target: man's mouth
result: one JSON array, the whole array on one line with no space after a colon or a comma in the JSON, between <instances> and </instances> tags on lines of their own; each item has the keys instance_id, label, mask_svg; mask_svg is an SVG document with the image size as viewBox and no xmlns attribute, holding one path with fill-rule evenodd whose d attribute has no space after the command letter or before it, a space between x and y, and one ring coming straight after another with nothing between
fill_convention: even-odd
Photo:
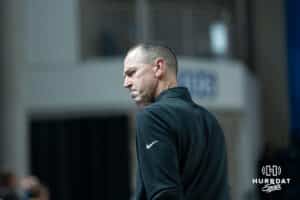
<instances>
[{"instance_id":1,"label":"man's mouth","mask_svg":"<svg viewBox=\"0 0 300 200\"><path fill-rule=\"evenodd\" d=\"M138 96L138 95L137 91L131 91L131 98L134 98Z\"/></svg>"}]
</instances>

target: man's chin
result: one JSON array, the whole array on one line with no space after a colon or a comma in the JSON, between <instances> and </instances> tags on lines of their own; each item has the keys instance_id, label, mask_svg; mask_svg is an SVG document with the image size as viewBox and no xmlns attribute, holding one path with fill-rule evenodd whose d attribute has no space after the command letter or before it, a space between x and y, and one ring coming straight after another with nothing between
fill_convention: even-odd
<instances>
[{"instance_id":1,"label":"man's chin","mask_svg":"<svg viewBox=\"0 0 300 200\"><path fill-rule=\"evenodd\" d=\"M142 108L150 104L151 104L151 102L137 101L135 101L136 105L140 108Z\"/></svg>"}]
</instances>

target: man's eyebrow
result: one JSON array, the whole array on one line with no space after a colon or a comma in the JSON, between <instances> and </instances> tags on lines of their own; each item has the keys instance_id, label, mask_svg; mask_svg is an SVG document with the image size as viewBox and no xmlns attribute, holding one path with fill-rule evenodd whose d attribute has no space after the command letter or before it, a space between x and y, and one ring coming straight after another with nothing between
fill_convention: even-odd
<instances>
[{"instance_id":1,"label":"man's eyebrow","mask_svg":"<svg viewBox=\"0 0 300 200\"><path fill-rule=\"evenodd\" d=\"M123 76L124 76L129 73L131 72L129 71L132 71L136 69L136 67L130 67L124 71Z\"/></svg>"}]
</instances>

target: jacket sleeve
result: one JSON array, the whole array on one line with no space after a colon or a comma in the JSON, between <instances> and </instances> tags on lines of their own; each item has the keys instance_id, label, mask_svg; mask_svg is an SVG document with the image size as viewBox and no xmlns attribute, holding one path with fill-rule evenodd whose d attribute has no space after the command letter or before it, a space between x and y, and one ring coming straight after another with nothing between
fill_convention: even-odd
<instances>
[{"instance_id":1,"label":"jacket sleeve","mask_svg":"<svg viewBox=\"0 0 300 200\"><path fill-rule=\"evenodd\" d=\"M137 155L140 174L145 188L146 194L148 200L183 200L183 195L179 172L178 156L176 149L176 140L170 126L168 124L167 120L163 119L162 115L148 110L141 111L137 115Z\"/></svg>"}]
</instances>

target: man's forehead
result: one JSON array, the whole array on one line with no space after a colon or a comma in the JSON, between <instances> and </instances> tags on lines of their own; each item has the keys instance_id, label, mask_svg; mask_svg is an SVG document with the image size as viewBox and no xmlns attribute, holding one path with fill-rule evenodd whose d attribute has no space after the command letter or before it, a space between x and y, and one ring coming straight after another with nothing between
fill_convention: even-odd
<instances>
[{"instance_id":1,"label":"man's forehead","mask_svg":"<svg viewBox=\"0 0 300 200\"><path fill-rule=\"evenodd\" d=\"M141 51L143 50L137 49L133 49L135 50L130 51L127 55L125 59L124 63L143 63L145 60L145 54Z\"/></svg>"},{"instance_id":2,"label":"man's forehead","mask_svg":"<svg viewBox=\"0 0 300 200\"><path fill-rule=\"evenodd\" d=\"M133 70L138 70L136 69L144 67L144 64L142 63L132 62L134 63L125 63L124 66L123 73L124 75L128 73Z\"/></svg>"},{"instance_id":3,"label":"man's forehead","mask_svg":"<svg viewBox=\"0 0 300 200\"><path fill-rule=\"evenodd\" d=\"M125 73L131 70L138 68L138 66L134 65L124 65L124 71L123 69L124 73Z\"/></svg>"},{"instance_id":4,"label":"man's forehead","mask_svg":"<svg viewBox=\"0 0 300 200\"><path fill-rule=\"evenodd\" d=\"M145 64L146 64L143 55L139 54L131 54L129 53L126 57L124 61L124 71L125 71L131 68L138 68Z\"/></svg>"},{"instance_id":5,"label":"man's forehead","mask_svg":"<svg viewBox=\"0 0 300 200\"><path fill-rule=\"evenodd\" d=\"M128 70L129 71L137 68L142 64L138 62L137 62L134 60L125 58L124 63L124 68L123 70L125 74Z\"/></svg>"}]
</instances>

